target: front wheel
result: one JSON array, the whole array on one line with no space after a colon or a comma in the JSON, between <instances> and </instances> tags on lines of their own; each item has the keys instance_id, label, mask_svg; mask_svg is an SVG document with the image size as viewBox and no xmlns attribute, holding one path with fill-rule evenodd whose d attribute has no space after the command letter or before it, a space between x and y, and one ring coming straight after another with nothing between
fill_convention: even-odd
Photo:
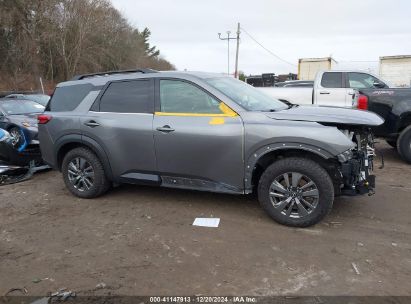
<instances>
[{"instance_id":1,"label":"front wheel","mask_svg":"<svg viewBox=\"0 0 411 304\"><path fill-rule=\"evenodd\" d=\"M332 181L327 171L314 161L303 158L292 157L279 160L270 165L261 176L258 187L258 195L259 201L263 209L277 222L284 225L298 227L307 227L316 224L328 214L332 208L334 197L334 189Z\"/></svg>"},{"instance_id":2,"label":"front wheel","mask_svg":"<svg viewBox=\"0 0 411 304\"><path fill-rule=\"evenodd\" d=\"M24 146L25 142L25 137L23 131L18 127L12 127L9 131L13 148L17 150L21 149Z\"/></svg>"}]
</instances>

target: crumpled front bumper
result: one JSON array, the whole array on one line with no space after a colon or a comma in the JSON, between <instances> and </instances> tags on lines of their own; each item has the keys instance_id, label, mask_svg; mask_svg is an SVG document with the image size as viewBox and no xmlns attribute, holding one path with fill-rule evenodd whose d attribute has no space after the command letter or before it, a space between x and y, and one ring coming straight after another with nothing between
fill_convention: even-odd
<instances>
[{"instance_id":1,"label":"crumpled front bumper","mask_svg":"<svg viewBox=\"0 0 411 304\"><path fill-rule=\"evenodd\" d=\"M352 158L341 164L340 170L342 181L341 195L360 195L365 194L372 195L375 193L376 179L375 175L371 174L373 165L370 156L365 153L355 153L356 155Z\"/></svg>"}]
</instances>

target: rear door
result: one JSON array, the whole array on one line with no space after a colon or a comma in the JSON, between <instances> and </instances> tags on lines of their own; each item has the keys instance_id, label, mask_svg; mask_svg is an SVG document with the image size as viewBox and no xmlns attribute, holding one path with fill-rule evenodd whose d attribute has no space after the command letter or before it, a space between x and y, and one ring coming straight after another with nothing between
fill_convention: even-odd
<instances>
[{"instance_id":1,"label":"rear door","mask_svg":"<svg viewBox=\"0 0 411 304\"><path fill-rule=\"evenodd\" d=\"M83 136L89 137L95 140L103 147L107 154L115 178L121 178L129 181L138 180L157 181L158 179L154 173L156 168L152 127L153 120L154 100L154 79L138 79L136 80L115 81L108 84L96 101L92 108L85 116L80 119Z\"/></svg>"},{"instance_id":2,"label":"rear door","mask_svg":"<svg viewBox=\"0 0 411 304\"><path fill-rule=\"evenodd\" d=\"M316 104L321 105L334 106L341 107L352 107L352 95L350 91L346 88L344 76L342 72L323 72L320 83L317 83L315 91Z\"/></svg>"},{"instance_id":3,"label":"rear door","mask_svg":"<svg viewBox=\"0 0 411 304\"><path fill-rule=\"evenodd\" d=\"M184 80L174 79L158 79L156 85L156 112L154 116L154 137L157 162L157 167L162 177L162 183L166 186L183 188L209 190L213 191L238 193L242 192L244 175L243 154L243 124L240 116L215 97L196 84Z\"/></svg>"}]
</instances>

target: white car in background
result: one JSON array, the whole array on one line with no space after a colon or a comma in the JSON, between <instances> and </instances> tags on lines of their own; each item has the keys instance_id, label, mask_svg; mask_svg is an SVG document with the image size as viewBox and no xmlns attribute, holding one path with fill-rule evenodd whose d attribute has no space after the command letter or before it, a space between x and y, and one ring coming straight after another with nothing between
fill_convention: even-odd
<instances>
[{"instance_id":1,"label":"white car in background","mask_svg":"<svg viewBox=\"0 0 411 304\"><path fill-rule=\"evenodd\" d=\"M309 104L325 106L350 107L357 106L359 96L358 89L373 88L389 88L387 84L376 76L362 71L348 71L328 70L318 72L315 79L313 87L260 87L258 89L275 98L289 103L296 104L305 105Z\"/></svg>"}]
</instances>

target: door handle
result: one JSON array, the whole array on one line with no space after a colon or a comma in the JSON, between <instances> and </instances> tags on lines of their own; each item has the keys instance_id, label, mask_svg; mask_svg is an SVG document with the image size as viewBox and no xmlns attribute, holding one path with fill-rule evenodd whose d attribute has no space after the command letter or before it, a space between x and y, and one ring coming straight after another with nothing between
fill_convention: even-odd
<instances>
[{"instance_id":1,"label":"door handle","mask_svg":"<svg viewBox=\"0 0 411 304\"><path fill-rule=\"evenodd\" d=\"M167 133L175 131L176 130L172 128L168 125L164 125L163 127L157 127L156 130L164 133Z\"/></svg>"},{"instance_id":2,"label":"door handle","mask_svg":"<svg viewBox=\"0 0 411 304\"><path fill-rule=\"evenodd\" d=\"M93 128L99 126L100 126L100 124L93 120L89 121L83 124L85 124L85 125Z\"/></svg>"},{"instance_id":3,"label":"door handle","mask_svg":"<svg viewBox=\"0 0 411 304\"><path fill-rule=\"evenodd\" d=\"M326 91L320 91L321 96L322 95L327 95L331 93L327 91Z\"/></svg>"}]
</instances>

